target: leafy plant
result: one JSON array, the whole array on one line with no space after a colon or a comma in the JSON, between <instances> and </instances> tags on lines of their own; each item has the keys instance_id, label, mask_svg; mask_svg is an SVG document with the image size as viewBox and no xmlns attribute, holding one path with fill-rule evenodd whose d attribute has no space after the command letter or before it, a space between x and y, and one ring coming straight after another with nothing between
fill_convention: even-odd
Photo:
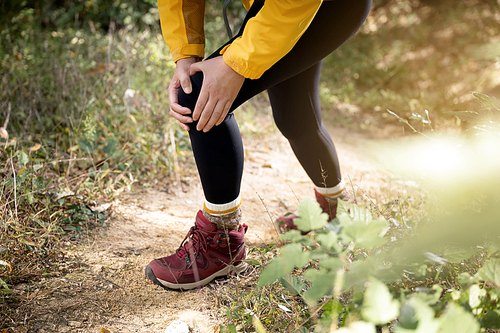
<instances>
[{"instance_id":1,"label":"leafy plant","mask_svg":"<svg viewBox=\"0 0 500 333\"><path fill-rule=\"evenodd\" d=\"M500 309L498 285L500 273L500 260L490 256L473 276L467 273L458 273L459 283L446 290L444 282L434 281L430 288L405 287L403 283L405 274L412 274L412 266L428 264L429 256L419 252L424 249L418 246L411 249L400 244L388 244L384 236L387 230L387 224L384 219L373 219L368 211L355 205L339 201L339 213L337 218L327 224L319 205L311 200L304 200L298 210L302 220L297 225L299 230L292 230L281 237L290 243L281 248L280 253L263 271L259 280L259 288L278 280L293 293L298 291L286 282L295 268L300 268L301 274L294 277L305 281L310 287L299 290L299 295L312 307L310 311L315 312L320 308L324 310L314 332L328 332L330 327L345 327L341 332L356 332L362 327L362 332L375 331L375 325L386 325L397 332L478 332L480 327L491 329L497 328L496 320ZM338 301L350 290L351 296L349 302L342 307ZM411 241L414 247L419 241ZM413 255L413 260L404 260ZM397 253L400 260L394 260ZM301 236L300 231L308 233Z\"/></svg>"},{"instance_id":2,"label":"leafy plant","mask_svg":"<svg viewBox=\"0 0 500 333\"><path fill-rule=\"evenodd\" d=\"M280 253L263 271L259 280L259 288L278 281L292 293L298 294L308 305L312 321L316 313L322 313L315 325L315 332L325 332L339 328L341 332L375 332L377 326L395 332L475 332L498 329L500 308L499 295L500 262L498 258L500 231L498 223L500 200L497 189L500 184L500 177L496 171L500 165L497 115L499 110L493 98L475 93L482 106L481 111L474 114L468 136L472 140L460 142L458 153L463 154L465 163L446 169L447 174L433 173L432 165L426 170L417 165L413 168L425 173L432 182L425 217L402 237L387 239L388 224L383 218L373 219L370 212L356 205L339 201L338 217L329 222L317 203L311 199L304 200L299 209L298 230L292 230L281 237L288 243L281 248ZM436 145L440 145L440 138L432 127L428 111L424 116L415 115L411 117L427 126L432 134L422 133ZM427 144L426 154L434 157L432 144ZM395 115L403 122L419 133L408 121ZM458 145L450 137L450 148ZM415 163L415 158L407 158L409 164ZM476 174L474 181L469 180L470 174Z\"/></svg>"}]
</instances>

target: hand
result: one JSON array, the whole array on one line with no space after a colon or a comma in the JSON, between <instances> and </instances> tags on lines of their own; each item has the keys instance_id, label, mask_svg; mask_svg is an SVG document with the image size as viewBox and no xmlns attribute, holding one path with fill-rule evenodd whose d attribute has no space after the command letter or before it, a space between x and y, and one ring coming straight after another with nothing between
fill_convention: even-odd
<instances>
[{"instance_id":1,"label":"hand","mask_svg":"<svg viewBox=\"0 0 500 333\"><path fill-rule=\"evenodd\" d=\"M189 126L185 125L188 123L193 123L193 118L189 116L192 112L189 108L181 106L178 102L178 94L181 87L186 94L191 93L192 89L189 70L191 65L199 61L197 58L185 58L177 61L174 75L168 89L170 105L170 115L177 120L182 128L189 131Z\"/></svg>"},{"instance_id":2,"label":"hand","mask_svg":"<svg viewBox=\"0 0 500 333\"><path fill-rule=\"evenodd\" d=\"M210 130L214 125L218 126L223 122L233 102L236 98L244 82L245 78L236 72L224 62L222 55L214 58L200 62L195 63L190 66L189 74L192 75L200 71L204 73L203 83L192 117L193 120L198 120L197 130L206 132Z\"/></svg>"}]
</instances>

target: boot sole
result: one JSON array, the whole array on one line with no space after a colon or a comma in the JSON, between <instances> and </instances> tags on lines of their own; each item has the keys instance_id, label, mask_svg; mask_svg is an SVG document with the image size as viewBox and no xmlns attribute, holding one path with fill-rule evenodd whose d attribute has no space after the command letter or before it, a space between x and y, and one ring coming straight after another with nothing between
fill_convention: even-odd
<instances>
[{"instance_id":1,"label":"boot sole","mask_svg":"<svg viewBox=\"0 0 500 333\"><path fill-rule=\"evenodd\" d=\"M246 262L242 262L235 266L227 266L223 269L218 271L206 278L197 282L181 284L168 282L158 278L155 276L153 271L148 264L145 269L145 273L146 277L150 279L153 283L162 287L165 289L184 290L188 290L203 286L209 283L216 278L228 275L230 272L234 272L238 274L245 270L249 266Z\"/></svg>"}]
</instances>

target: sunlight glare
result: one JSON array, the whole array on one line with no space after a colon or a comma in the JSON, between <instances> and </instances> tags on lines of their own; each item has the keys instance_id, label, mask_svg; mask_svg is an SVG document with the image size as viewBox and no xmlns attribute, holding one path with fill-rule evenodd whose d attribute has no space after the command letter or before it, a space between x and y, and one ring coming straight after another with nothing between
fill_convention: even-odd
<instances>
[{"instance_id":1,"label":"sunlight glare","mask_svg":"<svg viewBox=\"0 0 500 333\"><path fill-rule=\"evenodd\" d=\"M444 176L458 173L463 167L464 161L463 150L460 149L462 145L455 145L442 143L431 145L426 145L423 147L419 147L415 155L415 166L420 170L428 174L433 174L437 176Z\"/></svg>"}]
</instances>

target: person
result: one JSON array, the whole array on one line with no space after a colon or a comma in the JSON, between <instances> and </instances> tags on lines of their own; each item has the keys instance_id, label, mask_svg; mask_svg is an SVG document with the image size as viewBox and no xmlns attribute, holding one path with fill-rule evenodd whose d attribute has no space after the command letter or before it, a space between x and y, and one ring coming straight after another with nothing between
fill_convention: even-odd
<instances>
[{"instance_id":1,"label":"person","mask_svg":"<svg viewBox=\"0 0 500 333\"><path fill-rule=\"evenodd\" d=\"M205 285L217 277L233 272L240 272L246 268L244 235L248 227L242 221L240 190L244 159L243 146L238 126L233 113L241 104L262 91L267 89L275 123L288 140L294 153L313 183L316 196L322 208L334 218L337 198L345 194L345 184L341 176L338 158L333 142L322 121L319 97L319 83L321 60L335 50L355 33L366 19L371 6L371 0L242 0L247 14L237 34L204 60L204 0L158 0L162 32L176 64L176 68L169 87L170 113L189 134L205 197L203 208L196 214L195 223L177 251L169 256L153 260L145 269L146 276L156 284L166 288L187 290ZM293 227L293 220L282 219L289 227Z\"/></svg>"}]
</instances>

